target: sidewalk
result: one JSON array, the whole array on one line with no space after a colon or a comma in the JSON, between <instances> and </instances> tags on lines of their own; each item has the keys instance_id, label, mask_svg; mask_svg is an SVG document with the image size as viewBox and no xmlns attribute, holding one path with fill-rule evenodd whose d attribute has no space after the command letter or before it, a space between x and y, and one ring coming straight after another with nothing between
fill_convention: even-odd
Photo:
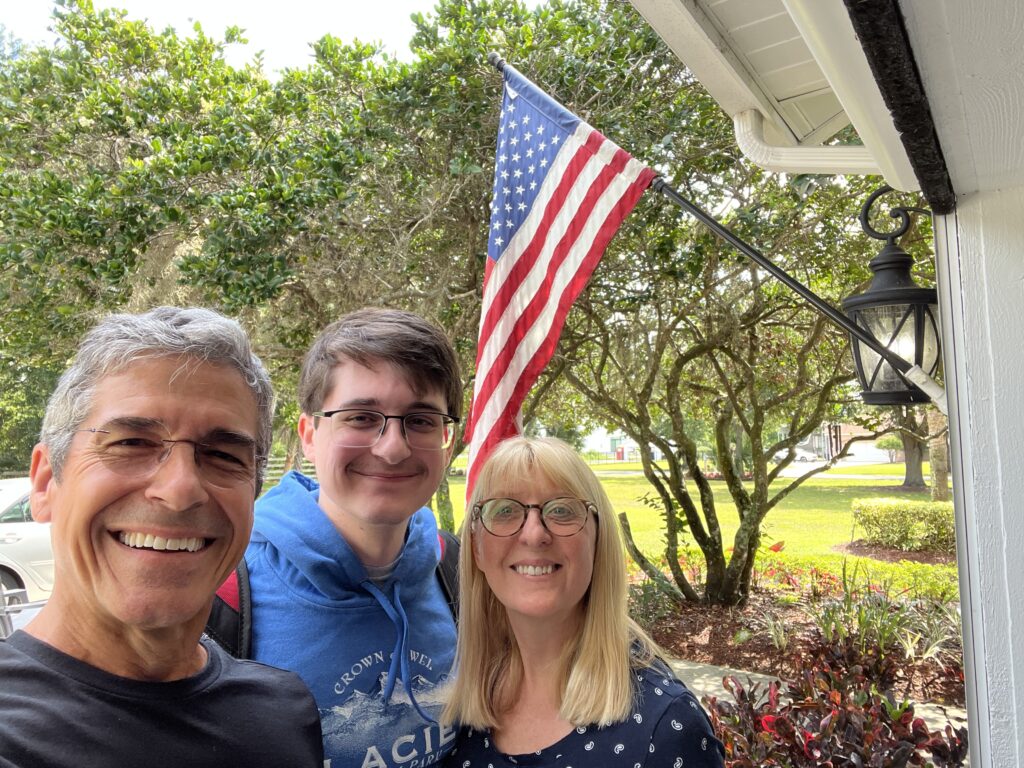
<instances>
[{"instance_id":1,"label":"sidewalk","mask_svg":"<svg viewBox=\"0 0 1024 768\"><path fill-rule=\"evenodd\" d=\"M706 696L715 696L726 701L733 701L732 696L723 688L722 679L731 674L744 683L749 679L766 685L775 678L770 676L676 659L671 662L673 669L677 675L698 698ZM942 730L948 721L955 727L967 726L967 715L964 709L957 707L915 702L914 707L916 715L924 719L930 730Z\"/></svg>"}]
</instances>

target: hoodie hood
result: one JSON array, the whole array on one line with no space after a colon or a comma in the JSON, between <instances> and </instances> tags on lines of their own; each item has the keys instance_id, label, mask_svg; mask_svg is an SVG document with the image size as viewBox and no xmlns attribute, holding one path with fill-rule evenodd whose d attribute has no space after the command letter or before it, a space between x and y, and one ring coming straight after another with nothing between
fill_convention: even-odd
<instances>
[{"instance_id":1,"label":"hoodie hood","mask_svg":"<svg viewBox=\"0 0 1024 768\"><path fill-rule=\"evenodd\" d=\"M408 723L428 723L437 730L436 718L420 705L416 693L416 679L429 679L431 686L441 682L453 663L455 634L452 618L435 573L441 553L434 513L423 507L410 517L405 542L390 575L379 584L372 581L361 562L318 504L319 484L297 472L290 472L256 504L254 531L245 557L250 576L253 612L253 655L256 660L298 672L313 693L324 717L359 689L379 703L379 714L390 711L395 690L407 692L411 705L404 717ZM325 749L340 758L347 746L325 732Z\"/></svg>"},{"instance_id":2,"label":"hoodie hood","mask_svg":"<svg viewBox=\"0 0 1024 768\"><path fill-rule=\"evenodd\" d=\"M291 590L312 601L332 604L370 601L376 603L377 599L365 586L368 576L364 566L318 504L319 486L314 480L294 471L286 474L278 485L262 497L257 504L250 549L261 548L267 563ZM385 594L390 594L394 583L401 583L403 600L413 599L423 586L431 583L440 555L437 525L432 511L424 506L410 517L405 543L390 577L380 587Z\"/></svg>"}]
</instances>

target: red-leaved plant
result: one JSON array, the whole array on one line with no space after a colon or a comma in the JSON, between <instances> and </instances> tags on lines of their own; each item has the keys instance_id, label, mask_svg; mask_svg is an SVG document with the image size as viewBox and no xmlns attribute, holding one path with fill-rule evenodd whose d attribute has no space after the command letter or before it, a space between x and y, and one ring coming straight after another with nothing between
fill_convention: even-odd
<instances>
[{"instance_id":1,"label":"red-leaved plant","mask_svg":"<svg viewBox=\"0 0 1024 768\"><path fill-rule=\"evenodd\" d=\"M824 767L835 768L900 768L904 766L933 766L937 768L963 766L967 755L967 730L947 724L942 731L930 731L923 719L915 716L911 702L897 702L888 694L881 694L871 681L819 660L794 682L744 685L733 675L723 681L735 704L711 696L704 699L716 732L726 748L726 768L763 768L773 766L792 768Z\"/></svg>"}]
</instances>

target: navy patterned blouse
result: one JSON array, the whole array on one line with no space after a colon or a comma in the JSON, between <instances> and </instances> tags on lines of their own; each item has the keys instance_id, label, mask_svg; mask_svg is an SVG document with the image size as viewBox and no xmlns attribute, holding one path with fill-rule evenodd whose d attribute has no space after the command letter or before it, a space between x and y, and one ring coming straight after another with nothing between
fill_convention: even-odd
<instances>
[{"instance_id":1,"label":"navy patterned blouse","mask_svg":"<svg viewBox=\"0 0 1024 768\"><path fill-rule=\"evenodd\" d=\"M461 729L455 748L443 764L447 768L507 768L511 766L529 766L539 768L722 768L724 754L722 745L714 735L708 717L693 695L663 664L657 662L650 667L636 672L638 684L633 711L626 720L603 728L595 726L579 727L558 742L537 752L520 755L506 755L498 751L491 742L489 730L479 731L468 728Z\"/></svg>"}]
</instances>

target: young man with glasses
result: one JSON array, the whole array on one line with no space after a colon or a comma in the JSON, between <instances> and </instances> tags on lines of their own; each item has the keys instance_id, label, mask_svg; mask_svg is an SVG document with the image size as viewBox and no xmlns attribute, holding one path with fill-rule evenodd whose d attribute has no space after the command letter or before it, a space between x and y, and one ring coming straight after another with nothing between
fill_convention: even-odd
<instances>
[{"instance_id":1,"label":"young man with glasses","mask_svg":"<svg viewBox=\"0 0 1024 768\"><path fill-rule=\"evenodd\" d=\"M252 658L298 672L315 695L321 713L326 758L335 766L431 766L451 749L454 732L435 723L441 707L441 688L453 661L456 631L453 618L435 573L441 553L434 514L425 506L437 489L450 458L454 431L461 412L462 389L455 353L443 332L414 313L366 308L343 317L322 332L306 356L299 383L301 413L298 428L304 454L315 467L316 480L292 471L257 504L253 539L246 554L252 605Z\"/></svg>"},{"instance_id":2,"label":"young man with glasses","mask_svg":"<svg viewBox=\"0 0 1024 768\"><path fill-rule=\"evenodd\" d=\"M56 574L52 596L30 623L0 644L0 762L4 766L208 766L321 766L322 752L318 714L308 691L295 674L233 659L201 635L216 589L245 553L270 441L273 399L269 377L237 323L208 310L163 307L140 315L111 315L89 332L48 402L40 441L31 455L31 504L34 519L50 523Z\"/></svg>"}]
</instances>

